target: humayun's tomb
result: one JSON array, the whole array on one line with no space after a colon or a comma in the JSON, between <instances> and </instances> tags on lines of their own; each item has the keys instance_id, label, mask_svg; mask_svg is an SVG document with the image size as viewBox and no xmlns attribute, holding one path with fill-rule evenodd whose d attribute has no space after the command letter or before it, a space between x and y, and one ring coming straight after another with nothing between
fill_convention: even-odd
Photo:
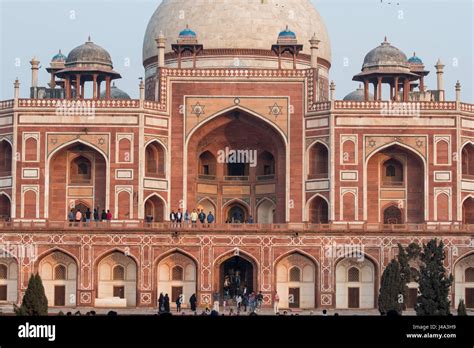
<instances>
[{"instance_id":1,"label":"humayun's tomb","mask_svg":"<svg viewBox=\"0 0 474 348\"><path fill-rule=\"evenodd\" d=\"M404 53L381 32L373 50L360 59L361 71L352 78L360 87L340 101L335 98L336 85L330 81L331 47L326 25L309 0L234 0L217 7L212 1L164 0L150 19L143 44L144 77L138 86L140 98L135 100L117 87L120 76L106 50L90 39L67 54L57 53L46 68L51 77L42 85L38 77L41 63L34 57L31 61L32 81L28 99L20 98L20 81L14 81L14 99L0 101L0 243L0 303L18 303L24 294L31 272L41 273L50 307L156 307L159 293L168 293L172 299L182 292L187 300L195 292L200 305L213 302L217 292L223 296L225 278L235 277L251 291L262 291L265 305L270 306L276 290L280 296L280 308L376 309L381 273L398 251L397 244L423 243L435 237L446 244L446 268L455 276L449 299L453 307L463 298L469 308L474 308L474 105L461 102L461 84L454 85L456 100L446 100L442 61L424 62L419 56ZM215 216L213 223L170 223L170 213L199 211ZM218 160L221 150L256 150L256 164ZM78 210L85 216L87 211L112 214L108 221L74 222ZM426 88L430 68L436 76L436 88ZM411 282L408 303L413 304L418 284ZM18 255L19 246L35 255ZM345 252L357 249L363 258ZM295 13L290 19L285 13L289 7ZM187 19L178 19L184 10Z\"/></svg>"}]
</instances>

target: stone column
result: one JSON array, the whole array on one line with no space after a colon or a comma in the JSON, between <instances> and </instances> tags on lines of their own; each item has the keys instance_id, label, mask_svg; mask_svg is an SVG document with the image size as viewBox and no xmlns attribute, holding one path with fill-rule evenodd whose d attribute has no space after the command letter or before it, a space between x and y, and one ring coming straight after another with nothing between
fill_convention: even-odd
<instances>
[{"instance_id":1,"label":"stone column","mask_svg":"<svg viewBox=\"0 0 474 348\"><path fill-rule=\"evenodd\" d=\"M366 78L364 81L364 99L366 102L369 101L369 82Z\"/></svg>"},{"instance_id":2,"label":"stone column","mask_svg":"<svg viewBox=\"0 0 474 348\"><path fill-rule=\"evenodd\" d=\"M76 74L76 79L75 83L76 89L75 87L76 91L76 99L80 99L81 92L80 89L80 82L81 78L80 74Z\"/></svg>"},{"instance_id":3,"label":"stone column","mask_svg":"<svg viewBox=\"0 0 474 348\"><path fill-rule=\"evenodd\" d=\"M98 76L97 74L93 74L93 99L98 99L97 94L98 94L97 91L97 76Z\"/></svg>"},{"instance_id":4,"label":"stone column","mask_svg":"<svg viewBox=\"0 0 474 348\"><path fill-rule=\"evenodd\" d=\"M335 92L336 86L334 82L335 81L331 81L330 86L330 101L335 101Z\"/></svg>"},{"instance_id":5,"label":"stone column","mask_svg":"<svg viewBox=\"0 0 474 348\"><path fill-rule=\"evenodd\" d=\"M399 77L397 77L399 76L395 77L394 81L394 85L395 101L398 102L399 100Z\"/></svg>"},{"instance_id":6,"label":"stone column","mask_svg":"<svg viewBox=\"0 0 474 348\"><path fill-rule=\"evenodd\" d=\"M382 100L382 77L378 77L377 88L378 86L378 93L377 91L378 99L376 100Z\"/></svg>"},{"instance_id":7,"label":"stone column","mask_svg":"<svg viewBox=\"0 0 474 348\"><path fill-rule=\"evenodd\" d=\"M14 98L15 100L19 99L20 87L20 83L18 79L19 78L17 78L14 83Z\"/></svg>"},{"instance_id":8,"label":"stone column","mask_svg":"<svg viewBox=\"0 0 474 348\"><path fill-rule=\"evenodd\" d=\"M461 85L459 80L458 80L455 86L456 90L456 102L459 103L461 102Z\"/></svg>"},{"instance_id":9,"label":"stone column","mask_svg":"<svg viewBox=\"0 0 474 348\"><path fill-rule=\"evenodd\" d=\"M162 32L161 31L157 39L155 40L157 44L158 52L158 68L161 68L165 66L165 47L166 39Z\"/></svg>"},{"instance_id":10,"label":"stone column","mask_svg":"<svg viewBox=\"0 0 474 348\"><path fill-rule=\"evenodd\" d=\"M440 60L440 58L435 66L435 67L437 71L437 89L439 92L439 101L445 101L444 78L443 79L444 72L443 70L445 66Z\"/></svg>"},{"instance_id":11,"label":"stone column","mask_svg":"<svg viewBox=\"0 0 474 348\"><path fill-rule=\"evenodd\" d=\"M111 78L112 77L108 76L106 78L106 99L110 99L111 97Z\"/></svg>"},{"instance_id":12,"label":"stone column","mask_svg":"<svg viewBox=\"0 0 474 348\"><path fill-rule=\"evenodd\" d=\"M320 42L321 41L316 38L316 34L314 34L312 38L309 40L311 49L311 68L316 69L318 68L318 46Z\"/></svg>"}]
</instances>

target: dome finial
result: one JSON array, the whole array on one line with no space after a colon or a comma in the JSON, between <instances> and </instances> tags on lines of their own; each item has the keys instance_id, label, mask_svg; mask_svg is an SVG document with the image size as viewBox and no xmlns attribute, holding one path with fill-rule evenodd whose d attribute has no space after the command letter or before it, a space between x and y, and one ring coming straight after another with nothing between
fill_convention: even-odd
<instances>
[{"instance_id":1,"label":"dome finial","mask_svg":"<svg viewBox=\"0 0 474 348\"><path fill-rule=\"evenodd\" d=\"M89 35L88 38L88 42L92 42L91 39L91 35Z\"/></svg>"}]
</instances>

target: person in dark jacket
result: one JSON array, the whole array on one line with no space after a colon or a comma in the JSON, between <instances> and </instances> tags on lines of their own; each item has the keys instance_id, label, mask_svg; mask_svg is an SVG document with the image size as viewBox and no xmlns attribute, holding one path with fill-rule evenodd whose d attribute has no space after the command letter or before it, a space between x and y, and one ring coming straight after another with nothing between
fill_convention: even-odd
<instances>
[{"instance_id":1,"label":"person in dark jacket","mask_svg":"<svg viewBox=\"0 0 474 348\"><path fill-rule=\"evenodd\" d=\"M195 294L193 294L190 298L189 303L190 301L191 310L194 312L196 312L197 298Z\"/></svg>"},{"instance_id":2,"label":"person in dark jacket","mask_svg":"<svg viewBox=\"0 0 474 348\"><path fill-rule=\"evenodd\" d=\"M180 313L181 311L182 297L181 293L177 298L175 302L177 307L177 313Z\"/></svg>"},{"instance_id":3,"label":"person in dark jacket","mask_svg":"<svg viewBox=\"0 0 474 348\"><path fill-rule=\"evenodd\" d=\"M166 313L170 313L170 299L168 295L169 294L165 294L164 301L164 310Z\"/></svg>"},{"instance_id":4,"label":"person in dark jacket","mask_svg":"<svg viewBox=\"0 0 474 348\"><path fill-rule=\"evenodd\" d=\"M159 313L163 312L164 310L164 297L163 293L160 293L160 295L158 301L159 307L158 309Z\"/></svg>"},{"instance_id":5,"label":"person in dark jacket","mask_svg":"<svg viewBox=\"0 0 474 348\"><path fill-rule=\"evenodd\" d=\"M105 208L102 212L101 217L101 221L106 221L107 219L107 214L105 210Z\"/></svg>"}]
</instances>

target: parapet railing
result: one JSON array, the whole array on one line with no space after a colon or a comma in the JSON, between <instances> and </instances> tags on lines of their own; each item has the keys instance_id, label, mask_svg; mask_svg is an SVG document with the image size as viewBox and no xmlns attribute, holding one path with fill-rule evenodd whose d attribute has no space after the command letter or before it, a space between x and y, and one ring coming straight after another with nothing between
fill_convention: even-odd
<instances>
[{"instance_id":1,"label":"parapet railing","mask_svg":"<svg viewBox=\"0 0 474 348\"><path fill-rule=\"evenodd\" d=\"M32 231L69 230L73 231L78 230L92 230L96 231L119 230L129 231L138 230L147 230L155 232L228 232L235 231L262 232L266 231L287 233L289 232L294 233L305 232L309 233L332 232L361 232L365 233L390 232L430 232L434 233L457 232L474 233L474 225L454 223L448 224L439 223L427 224L402 224L398 225L394 224L364 223L334 223L322 224L300 223L266 224L251 224L247 223L241 224L210 224L197 222L196 224L188 223L155 222L151 223L140 221L124 221L92 222L88 223L84 222L52 221L40 222L36 221L32 222L16 221L10 222L4 221L0 221L0 231L10 231L25 230Z\"/></svg>"}]
</instances>

